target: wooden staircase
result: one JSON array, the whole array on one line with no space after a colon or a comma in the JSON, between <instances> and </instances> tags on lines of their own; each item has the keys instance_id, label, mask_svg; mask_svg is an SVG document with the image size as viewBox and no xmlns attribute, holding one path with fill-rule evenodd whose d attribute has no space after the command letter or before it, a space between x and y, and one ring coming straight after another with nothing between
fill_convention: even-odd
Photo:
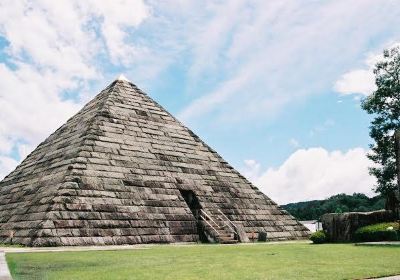
<instances>
[{"instance_id":1,"label":"wooden staircase","mask_svg":"<svg viewBox=\"0 0 400 280\"><path fill-rule=\"evenodd\" d=\"M223 244L233 244L239 242L237 233L232 222L220 211L220 215L215 216L213 217L202 209L200 209L197 216L199 225L205 235L210 242L215 242Z\"/></svg>"}]
</instances>

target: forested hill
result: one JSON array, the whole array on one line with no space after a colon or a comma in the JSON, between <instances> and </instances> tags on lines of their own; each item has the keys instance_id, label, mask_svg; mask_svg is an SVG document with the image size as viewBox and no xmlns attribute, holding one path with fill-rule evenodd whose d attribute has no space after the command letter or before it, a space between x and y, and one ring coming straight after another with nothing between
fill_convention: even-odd
<instances>
[{"instance_id":1,"label":"forested hill","mask_svg":"<svg viewBox=\"0 0 400 280\"><path fill-rule=\"evenodd\" d=\"M282 205L282 207L299 220L317 220L322 215L326 213L360 212L365 212L383 209L385 201L383 197L377 196L370 198L363 194L359 193L354 193L353 195L339 194L324 200L316 200L303 202L291 203L286 205Z\"/></svg>"}]
</instances>

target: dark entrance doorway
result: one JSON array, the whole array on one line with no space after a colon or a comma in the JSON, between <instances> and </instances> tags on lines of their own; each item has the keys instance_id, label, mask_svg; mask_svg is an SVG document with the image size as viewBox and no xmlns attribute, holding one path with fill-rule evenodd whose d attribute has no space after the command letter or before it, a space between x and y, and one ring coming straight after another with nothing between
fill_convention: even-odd
<instances>
[{"instance_id":1,"label":"dark entrance doorway","mask_svg":"<svg viewBox=\"0 0 400 280\"><path fill-rule=\"evenodd\" d=\"M195 193L191 190L181 190L181 189L179 190L186 203L195 217L197 217L198 214L198 210L201 209L201 206Z\"/></svg>"},{"instance_id":2,"label":"dark entrance doorway","mask_svg":"<svg viewBox=\"0 0 400 280\"><path fill-rule=\"evenodd\" d=\"M200 241L204 242L208 241L201 224L200 224L198 219L199 215L199 210L202 209L202 208L196 195L192 190L187 190L179 189L180 193L184 199L187 205L191 211L196 220L196 226Z\"/></svg>"}]
</instances>

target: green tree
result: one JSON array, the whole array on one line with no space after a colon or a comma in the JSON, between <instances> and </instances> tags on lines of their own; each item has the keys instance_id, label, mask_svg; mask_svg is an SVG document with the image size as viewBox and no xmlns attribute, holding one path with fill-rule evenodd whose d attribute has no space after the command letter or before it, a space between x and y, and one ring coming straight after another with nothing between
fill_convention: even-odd
<instances>
[{"instance_id":1,"label":"green tree","mask_svg":"<svg viewBox=\"0 0 400 280\"><path fill-rule=\"evenodd\" d=\"M323 214L328 213L352 212L357 211L363 212L379 210L384 208L385 199L380 195L370 198L363 194L359 193L355 193L352 195L340 194L332 196L324 200L317 200L293 203L281 206L299 220L310 220L319 219Z\"/></svg>"},{"instance_id":2,"label":"green tree","mask_svg":"<svg viewBox=\"0 0 400 280\"><path fill-rule=\"evenodd\" d=\"M375 187L375 191L382 194L386 197L386 208L393 209L394 199L394 191L397 187L396 176L396 156L394 142L394 132L400 128L400 50L398 46L389 50L385 50L383 54L383 59L376 64L374 71L377 90L362 101L362 108L369 114L373 115L373 119L370 126L370 135L375 142L371 146L371 151L367 156L376 164L370 170L370 174L374 175L378 181Z\"/></svg>"}]
</instances>

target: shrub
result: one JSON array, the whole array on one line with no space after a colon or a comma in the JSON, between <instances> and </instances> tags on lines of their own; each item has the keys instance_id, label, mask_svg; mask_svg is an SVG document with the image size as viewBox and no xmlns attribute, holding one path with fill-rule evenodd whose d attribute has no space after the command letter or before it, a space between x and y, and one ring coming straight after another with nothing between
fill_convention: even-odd
<instances>
[{"instance_id":1,"label":"shrub","mask_svg":"<svg viewBox=\"0 0 400 280\"><path fill-rule=\"evenodd\" d=\"M365 242L386 241L395 241L400 240L400 236L398 232L399 227L397 223L379 223L381 224L376 224L362 227L356 230L354 236L354 240L358 242Z\"/></svg>"},{"instance_id":2,"label":"shrub","mask_svg":"<svg viewBox=\"0 0 400 280\"><path fill-rule=\"evenodd\" d=\"M310 239L314 244L320 244L324 243L328 241L326 234L324 231L320 230L321 231L317 231L311 234Z\"/></svg>"}]
</instances>

